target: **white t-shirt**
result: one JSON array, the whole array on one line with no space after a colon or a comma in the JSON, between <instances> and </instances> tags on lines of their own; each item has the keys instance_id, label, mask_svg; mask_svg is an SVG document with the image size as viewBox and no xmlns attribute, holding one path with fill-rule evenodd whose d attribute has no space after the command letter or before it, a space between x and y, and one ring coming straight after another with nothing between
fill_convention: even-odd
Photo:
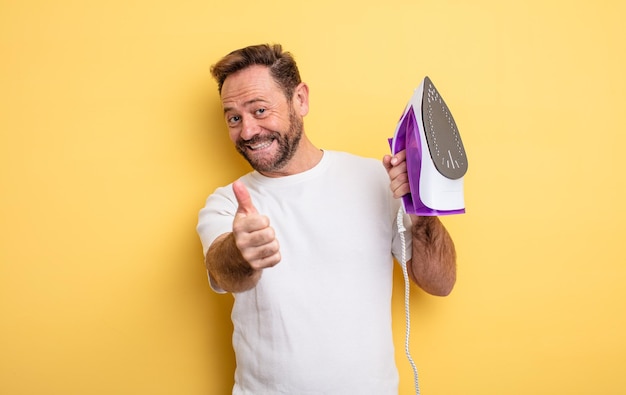
<instances>
[{"instance_id":1,"label":"white t-shirt","mask_svg":"<svg viewBox=\"0 0 626 395\"><path fill-rule=\"evenodd\" d=\"M395 365L391 322L392 256L401 257L401 247L395 219L401 203L391 195L388 176L380 161L326 150L320 163L309 171L281 178L268 178L254 171L242 178L259 213L268 216L280 245L282 261L273 268L265 269L257 286L249 291L235 294L232 318L234 324L233 343L237 364L233 394L344 395L348 394L377 395L398 394L398 373ZM215 238L232 230L232 221L237 208L237 203L231 185L217 189L207 200L206 205L200 212L197 229L202 241L205 253ZM407 260L411 255L410 237L407 237ZM411 224L405 215L405 224Z\"/></svg>"}]
</instances>

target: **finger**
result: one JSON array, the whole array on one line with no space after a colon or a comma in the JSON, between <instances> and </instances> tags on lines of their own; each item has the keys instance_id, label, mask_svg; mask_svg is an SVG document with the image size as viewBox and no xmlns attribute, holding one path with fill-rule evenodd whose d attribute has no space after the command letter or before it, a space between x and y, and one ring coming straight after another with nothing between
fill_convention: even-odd
<instances>
[{"instance_id":1,"label":"finger","mask_svg":"<svg viewBox=\"0 0 626 395\"><path fill-rule=\"evenodd\" d=\"M383 164L386 170L388 171L392 169L394 167L405 162L406 160L406 150L403 150L392 156L390 155L385 155L383 158Z\"/></svg>"},{"instance_id":2,"label":"finger","mask_svg":"<svg viewBox=\"0 0 626 395\"><path fill-rule=\"evenodd\" d=\"M281 256L280 251L276 251L275 253L269 256L262 258L259 263L263 268L273 267L279 263L281 259Z\"/></svg>"},{"instance_id":3,"label":"finger","mask_svg":"<svg viewBox=\"0 0 626 395\"><path fill-rule=\"evenodd\" d=\"M271 227L267 226L260 228L258 227L247 230L242 227L234 228L233 231L235 235L237 245L240 250L248 248L254 248L272 243L276 239L274 229Z\"/></svg>"},{"instance_id":4,"label":"finger","mask_svg":"<svg viewBox=\"0 0 626 395\"><path fill-rule=\"evenodd\" d=\"M244 184L238 180L233 183L232 188L238 203L237 213L246 214L256 214L258 213L252 202L252 200L248 191Z\"/></svg>"},{"instance_id":5,"label":"finger","mask_svg":"<svg viewBox=\"0 0 626 395\"><path fill-rule=\"evenodd\" d=\"M281 256L278 242L275 240L274 242L264 246L255 248L252 248L242 251L242 255L250 264L255 269L261 269L273 266L280 262Z\"/></svg>"},{"instance_id":6,"label":"finger","mask_svg":"<svg viewBox=\"0 0 626 395\"><path fill-rule=\"evenodd\" d=\"M383 158L383 164L386 170L389 171L393 166L391 163L392 156L390 155L385 155Z\"/></svg>"},{"instance_id":7,"label":"finger","mask_svg":"<svg viewBox=\"0 0 626 395\"><path fill-rule=\"evenodd\" d=\"M406 173L403 173L391 181L390 188L393 194L394 198L398 198L405 195L405 194L410 193L410 187L408 177Z\"/></svg>"},{"instance_id":8,"label":"finger","mask_svg":"<svg viewBox=\"0 0 626 395\"><path fill-rule=\"evenodd\" d=\"M393 195L396 199L411 193L409 183L404 183L406 184L402 184L395 189L393 191Z\"/></svg>"},{"instance_id":9,"label":"finger","mask_svg":"<svg viewBox=\"0 0 626 395\"><path fill-rule=\"evenodd\" d=\"M394 166L396 166L401 163L403 163L406 159L406 150L402 150L395 154L391 160L391 164Z\"/></svg>"},{"instance_id":10,"label":"finger","mask_svg":"<svg viewBox=\"0 0 626 395\"><path fill-rule=\"evenodd\" d=\"M269 218L266 216L255 214L236 214L233 220L232 230L238 238L250 238L255 233L267 229L271 229L270 224Z\"/></svg>"},{"instance_id":11,"label":"finger","mask_svg":"<svg viewBox=\"0 0 626 395\"><path fill-rule=\"evenodd\" d=\"M404 174L407 174L407 166L406 161L404 161L399 163L388 171L389 176L392 180Z\"/></svg>"}]
</instances>

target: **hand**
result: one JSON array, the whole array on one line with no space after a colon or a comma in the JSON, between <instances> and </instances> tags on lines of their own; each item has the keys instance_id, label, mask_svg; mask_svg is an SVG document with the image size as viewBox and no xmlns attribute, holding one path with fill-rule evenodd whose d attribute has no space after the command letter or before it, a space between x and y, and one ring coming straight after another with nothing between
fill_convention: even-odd
<instances>
[{"instance_id":1,"label":"hand","mask_svg":"<svg viewBox=\"0 0 626 395\"><path fill-rule=\"evenodd\" d=\"M410 188L407 170L406 155L406 150L402 150L393 156L387 154L383 159L383 164L388 173L390 180L390 188L393 193L394 198L399 198L409 193L410 193Z\"/></svg>"},{"instance_id":2,"label":"hand","mask_svg":"<svg viewBox=\"0 0 626 395\"><path fill-rule=\"evenodd\" d=\"M259 270L276 265L281 259L278 242L275 236L274 230L270 225L269 220L266 216L260 215L253 204L248 191L244 184L236 180L233 184L233 191L239 205L233 222L233 234L235 239L235 243L242 256L250 265L252 269Z\"/></svg>"}]
</instances>

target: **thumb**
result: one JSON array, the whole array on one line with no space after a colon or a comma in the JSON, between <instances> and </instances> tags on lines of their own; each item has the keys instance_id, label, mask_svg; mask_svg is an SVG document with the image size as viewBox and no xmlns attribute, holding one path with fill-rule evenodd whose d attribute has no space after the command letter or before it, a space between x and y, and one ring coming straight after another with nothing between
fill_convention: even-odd
<instances>
[{"instance_id":1,"label":"thumb","mask_svg":"<svg viewBox=\"0 0 626 395\"><path fill-rule=\"evenodd\" d=\"M238 203L237 214L256 214L258 213L252 202L252 200L248 191L244 184L238 180L233 183L232 188Z\"/></svg>"}]
</instances>

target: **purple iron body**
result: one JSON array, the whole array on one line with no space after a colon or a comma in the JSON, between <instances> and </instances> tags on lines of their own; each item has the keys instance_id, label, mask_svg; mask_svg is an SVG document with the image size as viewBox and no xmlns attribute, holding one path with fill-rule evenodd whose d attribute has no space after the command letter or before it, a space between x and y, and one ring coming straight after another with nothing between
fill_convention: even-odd
<instances>
[{"instance_id":1,"label":"purple iron body","mask_svg":"<svg viewBox=\"0 0 626 395\"><path fill-rule=\"evenodd\" d=\"M409 102L398 124L393 138L389 139L392 153L396 154L406 148L408 178L411 192L401 198L406 213L424 216L434 216L460 214L465 213L463 182L463 177L467 170L467 157L455 122L447 106L429 78L425 77Z\"/></svg>"}]
</instances>

